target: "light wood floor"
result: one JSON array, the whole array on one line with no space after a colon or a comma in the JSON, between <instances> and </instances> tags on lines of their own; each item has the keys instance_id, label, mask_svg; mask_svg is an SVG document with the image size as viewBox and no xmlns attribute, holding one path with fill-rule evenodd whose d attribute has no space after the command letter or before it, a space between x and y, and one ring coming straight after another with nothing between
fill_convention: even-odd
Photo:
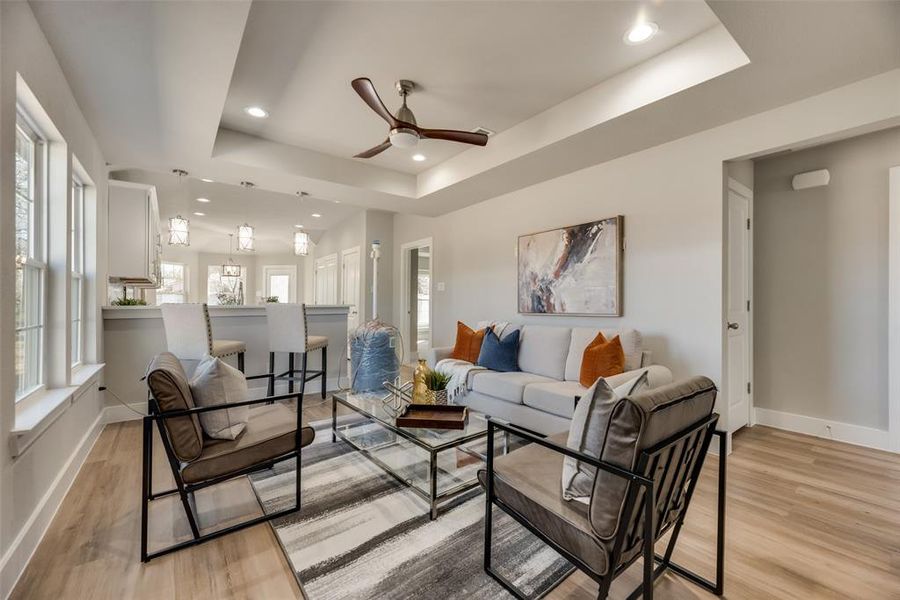
<instances>
[{"instance_id":1,"label":"light wood floor","mask_svg":"<svg viewBox=\"0 0 900 600\"><path fill-rule=\"evenodd\" d=\"M729 463L726 597L730 599L759 598L900 599L900 456L760 427L737 433ZM139 562L140 484L140 423L111 424L103 431L11 598L15 599L236 598L301 598L301 593L271 529L265 524L143 564ZM675 556L682 564L711 576L714 525L715 457L710 457ZM249 484L239 480L197 497L202 523L227 524L256 510ZM188 530L179 505L173 500L155 502L151 516L153 543L184 538ZM656 587L656 597L668 599L714 598L669 574ZM550 598L594 599L596 585L576 572ZM639 579L634 567L614 584L612 598L624 598ZM330 417L330 403L307 408L309 421ZM171 483L158 454L155 489Z\"/></svg>"}]
</instances>

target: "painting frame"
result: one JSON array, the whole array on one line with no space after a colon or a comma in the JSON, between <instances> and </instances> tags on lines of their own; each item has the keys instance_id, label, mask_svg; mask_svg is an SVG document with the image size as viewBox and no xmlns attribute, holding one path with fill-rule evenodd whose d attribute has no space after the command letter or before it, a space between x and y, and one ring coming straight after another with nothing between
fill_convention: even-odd
<instances>
[{"instance_id":1,"label":"painting frame","mask_svg":"<svg viewBox=\"0 0 900 600\"><path fill-rule=\"evenodd\" d=\"M591 317L623 317L623 270L625 241L624 224L624 215L598 219L573 225L562 226L524 234L518 236L516 248L517 264L516 295L517 313L524 315ZM523 241L534 240L539 236L581 228L588 228L606 223L615 224L615 237L611 257L615 273L611 274L610 281L615 288L611 294L613 305L609 310L586 311L582 310L566 311L529 310L529 304L523 296L523 280L528 266L524 264ZM602 231L596 235L602 235Z\"/></svg>"}]
</instances>

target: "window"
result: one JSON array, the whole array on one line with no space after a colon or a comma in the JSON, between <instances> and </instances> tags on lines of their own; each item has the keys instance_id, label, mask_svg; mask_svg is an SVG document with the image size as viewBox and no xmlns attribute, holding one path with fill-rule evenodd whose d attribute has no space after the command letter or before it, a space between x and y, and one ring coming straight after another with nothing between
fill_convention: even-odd
<instances>
[{"instance_id":1,"label":"window","mask_svg":"<svg viewBox=\"0 0 900 600\"><path fill-rule=\"evenodd\" d=\"M15 150L15 245L16 249L15 268L15 357L16 401L42 386L43 379L44 303L46 263L45 265L43 216L44 210L44 166L46 162L46 146L21 115L17 118Z\"/></svg>"},{"instance_id":2,"label":"window","mask_svg":"<svg viewBox=\"0 0 900 600\"><path fill-rule=\"evenodd\" d=\"M186 284L187 278L185 264L175 263L161 262L161 285L156 294L157 304L170 303L185 303L187 300L187 288Z\"/></svg>"},{"instance_id":3,"label":"window","mask_svg":"<svg viewBox=\"0 0 900 600\"><path fill-rule=\"evenodd\" d=\"M83 362L83 355L84 275L84 186L77 177L73 177L71 195L71 228L70 232L71 246L70 250L71 272L71 358L73 368Z\"/></svg>"},{"instance_id":4,"label":"window","mask_svg":"<svg viewBox=\"0 0 900 600\"><path fill-rule=\"evenodd\" d=\"M295 265L265 265L263 268L265 299L267 300L277 298L277 302L284 303L295 302L296 292L296 275L297 271Z\"/></svg>"},{"instance_id":5,"label":"window","mask_svg":"<svg viewBox=\"0 0 900 600\"><path fill-rule=\"evenodd\" d=\"M210 265L208 268L207 289L208 293L207 303L210 305L240 305L244 304L244 295L246 287L246 268L242 266L240 277L222 277L222 265Z\"/></svg>"}]
</instances>

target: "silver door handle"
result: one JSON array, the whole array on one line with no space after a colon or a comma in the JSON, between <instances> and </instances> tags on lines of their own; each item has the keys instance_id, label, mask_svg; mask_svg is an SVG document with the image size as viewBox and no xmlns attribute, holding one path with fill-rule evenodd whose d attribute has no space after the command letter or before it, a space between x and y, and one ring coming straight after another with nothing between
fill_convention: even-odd
<instances>
[{"instance_id":1,"label":"silver door handle","mask_svg":"<svg viewBox=\"0 0 900 600\"><path fill-rule=\"evenodd\" d=\"M736 330L739 329L739 324L735 322L728 322L727 325L728 329Z\"/></svg>"}]
</instances>

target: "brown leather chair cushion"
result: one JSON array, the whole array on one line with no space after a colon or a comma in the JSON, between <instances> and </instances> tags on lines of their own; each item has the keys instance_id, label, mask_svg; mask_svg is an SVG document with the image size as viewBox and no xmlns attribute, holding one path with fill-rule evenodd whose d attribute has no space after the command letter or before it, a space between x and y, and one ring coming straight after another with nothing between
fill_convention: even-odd
<instances>
[{"instance_id":1,"label":"brown leather chair cushion","mask_svg":"<svg viewBox=\"0 0 900 600\"><path fill-rule=\"evenodd\" d=\"M628 469L633 470L642 451L654 446L693 424L712 415L717 390L712 381L705 377L694 377L689 379L645 391L630 398L624 398L613 408L600 458L605 462ZM590 507L590 520L593 531L601 540L610 541L616 536L619 528L629 483L625 479L599 469L594 484Z\"/></svg>"},{"instance_id":2,"label":"brown leather chair cushion","mask_svg":"<svg viewBox=\"0 0 900 600\"><path fill-rule=\"evenodd\" d=\"M180 361L171 353L165 352L156 356L148 367L147 384L161 412L184 410L195 408L188 380ZM203 448L203 436L198 417L194 415L165 419L163 423L171 441L174 453L179 460L189 462L199 457Z\"/></svg>"},{"instance_id":3,"label":"brown leather chair cushion","mask_svg":"<svg viewBox=\"0 0 900 600\"><path fill-rule=\"evenodd\" d=\"M295 446L296 413L283 404L277 403L249 409L249 422L243 432L236 440L206 440L200 457L183 468L182 473L183 480L187 483L197 483L268 462L294 450ZM313 442L315 433L311 427L305 426L301 428L301 445L306 446Z\"/></svg>"},{"instance_id":4,"label":"brown leather chair cushion","mask_svg":"<svg viewBox=\"0 0 900 600\"><path fill-rule=\"evenodd\" d=\"M608 549L593 533L588 516L588 506L578 502L568 502L562 499L561 486L563 455L536 444L530 444L494 460L494 486L495 496L523 516L540 531L563 548L582 559L598 577L608 572ZM566 445L567 433L554 435L549 439L561 445ZM483 487L486 482L486 470L479 470L478 477Z\"/></svg>"}]
</instances>

